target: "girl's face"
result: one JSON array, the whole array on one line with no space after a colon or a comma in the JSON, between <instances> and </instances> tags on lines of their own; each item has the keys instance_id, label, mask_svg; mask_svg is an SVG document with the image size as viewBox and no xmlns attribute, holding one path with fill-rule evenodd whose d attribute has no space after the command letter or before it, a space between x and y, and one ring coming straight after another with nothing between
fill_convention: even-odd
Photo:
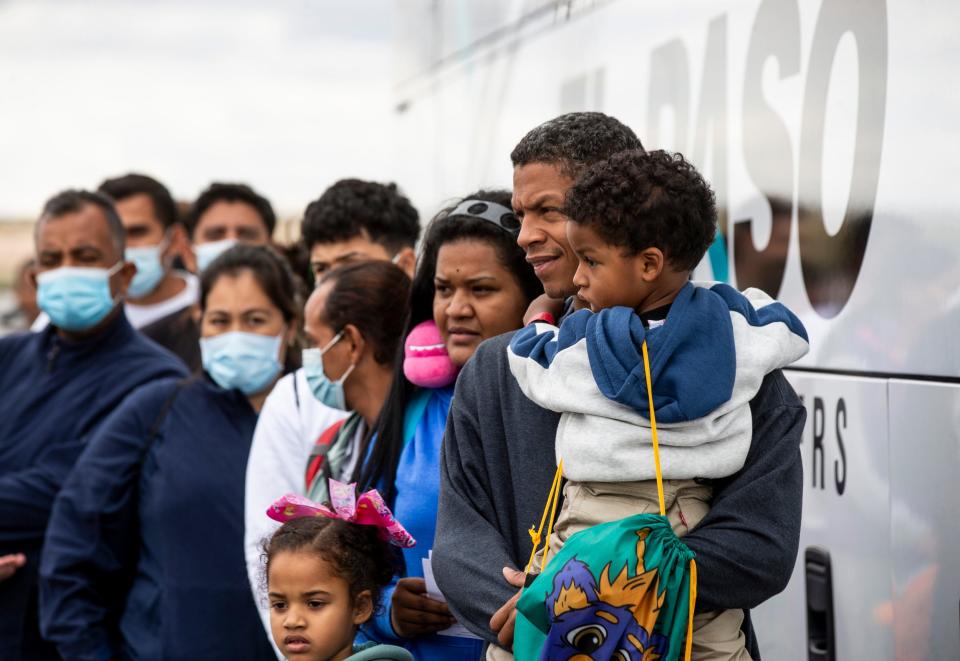
<instances>
[{"instance_id":1,"label":"girl's face","mask_svg":"<svg viewBox=\"0 0 960 661\"><path fill-rule=\"evenodd\" d=\"M435 292L433 306L434 320L439 329L452 362L459 366L465 364L482 341L521 327L524 313L528 303L514 276L501 262L494 247L485 241L467 239L442 245L438 251L435 278Z\"/></svg>"},{"instance_id":2,"label":"girl's face","mask_svg":"<svg viewBox=\"0 0 960 661\"><path fill-rule=\"evenodd\" d=\"M348 582L335 573L332 566L312 551L282 551L270 559L268 579L272 637L286 659L309 661L340 661L352 655L356 628L371 617L373 609L369 591L364 591L351 601Z\"/></svg>"}]
</instances>

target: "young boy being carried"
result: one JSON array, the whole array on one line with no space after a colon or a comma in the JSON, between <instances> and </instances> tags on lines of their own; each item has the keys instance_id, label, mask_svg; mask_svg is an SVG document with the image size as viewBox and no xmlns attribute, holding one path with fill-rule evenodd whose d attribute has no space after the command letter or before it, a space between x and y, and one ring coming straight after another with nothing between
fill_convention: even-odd
<instances>
[{"instance_id":1,"label":"young boy being carried","mask_svg":"<svg viewBox=\"0 0 960 661\"><path fill-rule=\"evenodd\" d=\"M713 192L696 170L677 153L629 151L617 154L587 170L568 194L563 212L569 219L566 235L580 262L574 280L580 298L590 308L567 316L559 328L549 323L532 323L514 336L509 349L510 368L525 395L540 406L562 413L556 437L556 455L566 479L563 505L548 544L553 556L571 535L592 526L638 514L659 512L648 398L641 345L647 341L667 516L677 536L685 535L707 514L712 496L711 481L729 477L742 468L750 446L753 424L749 405L765 375L802 357L808 350L807 332L791 312L756 288L741 293L726 284L690 282L690 275L716 237L716 208ZM698 614L694 621L694 658L749 659L741 634L742 610Z\"/></svg>"}]
</instances>

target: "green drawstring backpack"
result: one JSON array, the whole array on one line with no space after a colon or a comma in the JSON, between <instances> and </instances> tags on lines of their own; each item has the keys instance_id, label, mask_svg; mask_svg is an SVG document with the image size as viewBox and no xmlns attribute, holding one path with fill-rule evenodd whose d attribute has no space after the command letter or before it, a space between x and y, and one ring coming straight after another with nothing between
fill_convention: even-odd
<instances>
[{"instance_id":1,"label":"green drawstring backpack","mask_svg":"<svg viewBox=\"0 0 960 661\"><path fill-rule=\"evenodd\" d=\"M674 533L665 511L647 346L642 344L661 515L640 514L589 528L571 536L547 565L548 549L544 547L543 571L529 582L518 602L514 646L514 657L519 661L676 661L682 657L689 661L692 647L693 614L696 600L696 566L693 553ZM562 480L562 460L559 464L539 529L531 532L535 546L527 569L529 573L549 511L551 517L546 539L550 537Z\"/></svg>"}]
</instances>

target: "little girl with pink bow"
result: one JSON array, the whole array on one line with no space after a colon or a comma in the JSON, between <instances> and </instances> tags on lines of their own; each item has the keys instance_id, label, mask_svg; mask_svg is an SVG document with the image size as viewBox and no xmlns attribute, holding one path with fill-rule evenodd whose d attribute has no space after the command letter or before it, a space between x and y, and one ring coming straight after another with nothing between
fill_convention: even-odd
<instances>
[{"instance_id":1,"label":"little girl with pink bow","mask_svg":"<svg viewBox=\"0 0 960 661\"><path fill-rule=\"evenodd\" d=\"M401 647L372 644L354 646L354 641L358 628L370 619L378 608L382 588L389 584L397 569L398 556L390 546L411 548L416 542L392 515L378 492L371 490L357 497L354 485L330 480L331 508L289 493L274 503L266 514L283 524L264 545L272 636L276 644L287 659L309 661L413 661L412 655Z\"/></svg>"}]
</instances>

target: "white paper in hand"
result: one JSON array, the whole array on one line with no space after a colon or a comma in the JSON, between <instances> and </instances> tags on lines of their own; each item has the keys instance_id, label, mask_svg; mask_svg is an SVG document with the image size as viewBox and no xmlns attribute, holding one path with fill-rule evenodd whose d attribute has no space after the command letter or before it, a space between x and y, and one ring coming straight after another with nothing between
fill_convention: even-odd
<instances>
[{"instance_id":1,"label":"white paper in hand","mask_svg":"<svg viewBox=\"0 0 960 661\"><path fill-rule=\"evenodd\" d=\"M432 599L446 603L446 599L440 591L435 580L432 568L432 550L428 553L428 557L422 560L423 573L426 586L427 596ZM480 639L459 623L457 623L446 629L439 631L438 635L477 639Z\"/></svg>"}]
</instances>

